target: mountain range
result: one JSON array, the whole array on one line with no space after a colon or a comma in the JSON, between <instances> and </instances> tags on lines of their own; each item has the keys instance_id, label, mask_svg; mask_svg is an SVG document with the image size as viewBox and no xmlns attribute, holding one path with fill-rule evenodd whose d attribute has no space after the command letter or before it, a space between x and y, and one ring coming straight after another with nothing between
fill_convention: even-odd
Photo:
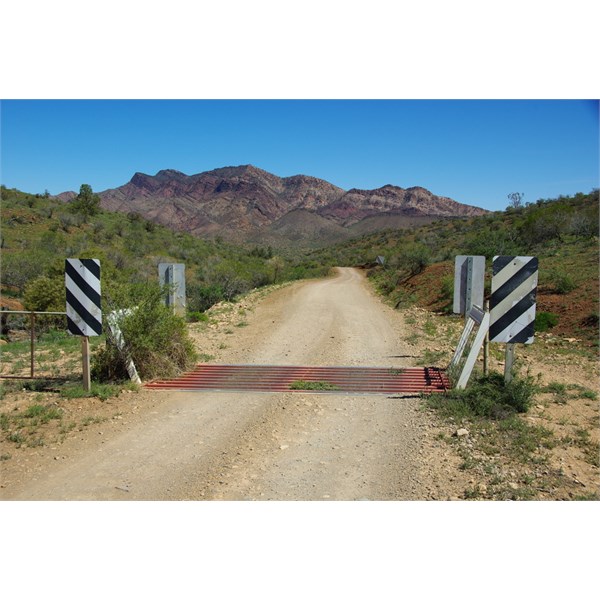
<instances>
[{"instance_id":1,"label":"mountain range","mask_svg":"<svg viewBox=\"0 0 600 600\"><path fill-rule=\"evenodd\" d=\"M220 237L229 241L267 244L323 245L378 230L413 226L441 218L484 215L489 211L460 203L449 198L435 195L422 187L401 188L390 184L373 190L350 189L346 191L324 180L304 175L296 175L282 178L251 165L224 167L192 175L169 169L160 171L153 176L137 172L126 185L99 192L102 207L107 210L141 214L146 219L201 237ZM64 192L57 197L64 201L71 201L77 194L73 192Z\"/></svg>"}]
</instances>

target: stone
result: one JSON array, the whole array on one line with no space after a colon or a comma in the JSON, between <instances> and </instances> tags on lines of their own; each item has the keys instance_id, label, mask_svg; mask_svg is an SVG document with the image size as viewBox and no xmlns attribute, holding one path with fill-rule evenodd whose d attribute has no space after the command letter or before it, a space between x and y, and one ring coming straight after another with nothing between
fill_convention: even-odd
<instances>
[{"instance_id":1,"label":"stone","mask_svg":"<svg viewBox=\"0 0 600 600\"><path fill-rule=\"evenodd\" d=\"M464 437L469 435L469 431L468 430L464 428L461 428L457 430L455 434L458 437Z\"/></svg>"}]
</instances>

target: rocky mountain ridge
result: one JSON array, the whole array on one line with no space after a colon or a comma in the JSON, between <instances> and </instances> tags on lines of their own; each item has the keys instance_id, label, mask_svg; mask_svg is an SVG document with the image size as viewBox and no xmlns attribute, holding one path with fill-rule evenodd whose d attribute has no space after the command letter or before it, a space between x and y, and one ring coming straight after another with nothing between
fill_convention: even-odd
<instances>
[{"instance_id":1,"label":"rocky mountain ridge","mask_svg":"<svg viewBox=\"0 0 600 600\"><path fill-rule=\"evenodd\" d=\"M389 184L374 190L353 189L346 191L324 180L305 175L280 177L251 165L224 167L192 175L170 169L162 170L153 176L138 172L123 186L99 192L103 208L114 211L139 213L149 220L160 223L178 231L185 231L197 236L219 236L235 242L268 239L271 244L295 239L307 244L317 244L351 237L353 228L364 229L364 220L370 220L372 229L386 228L386 215L390 216L388 227L405 226L439 218L482 215L488 211L436 195L421 187L403 188ZM57 196L66 201L72 200L76 193L66 192Z\"/></svg>"}]
</instances>

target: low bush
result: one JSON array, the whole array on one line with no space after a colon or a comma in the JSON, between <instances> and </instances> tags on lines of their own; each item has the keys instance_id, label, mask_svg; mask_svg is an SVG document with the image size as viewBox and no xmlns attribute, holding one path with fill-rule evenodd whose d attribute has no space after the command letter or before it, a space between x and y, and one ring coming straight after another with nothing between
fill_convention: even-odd
<instances>
[{"instance_id":1,"label":"low bush","mask_svg":"<svg viewBox=\"0 0 600 600\"><path fill-rule=\"evenodd\" d=\"M438 409L448 416L452 416L456 418L483 417L494 419L503 419L515 413L522 413L527 412L538 388L531 377L515 378L509 383L505 382L503 375L497 373L493 373L486 376L481 376L470 383L465 390L452 390L445 397L435 396L429 398L429 404Z\"/></svg>"},{"instance_id":2,"label":"low bush","mask_svg":"<svg viewBox=\"0 0 600 600\"><path fill-rule=\"evenodd\" d=\"M407 244L401 248L401 253L393 258L392 263L396 264L399 271L405 277L411 277L422 272L431 261L430 250L422 244L416 242Z\"/></svg>"},{"instance_id":3,"label":"low bush","mask_svg":"<svg viewBox=\"0 0 600 600\"><path fill-rule=\"evenodd\" d=\"M216 285L190 284L187 289L187 296L188 310L192 313L197 313L205 311L217 303L225 299L225 295L223 290L220 286Z\"/></svg>"},{"instance_id":4,"label":"low bush","mask_svg":"<svg viewBox=\"0 0 600 600\"><path fill-rule=\"evenodd\" d=\"M164 290L156 284L145 283L135 285L120 291L118 300L111 299L111 304L122 309L131 309L121 319L119 325L124 341L124 348L120 351L114 342L110 341L93 356L92 376L101 380L117 380L126 378L125 362L128 356L132 359L141 378L147 380L158 378L172 377L191 367L197 359L197 354L187 330L185 319L174 314L172 310L163 304Z\"/></svg>"},{"instance_id":5,"label":"low bush","mask_svg":"<svg viewBox=\"0 0 600 600\"><path fill-rule=\"evenodd\" d=\"M557 325L559 318L557 314L549 312L540 311L536 314L534 327L536 332L545 332Z\"/></svg>"},{"instance_id":6,"label":"low bush","mask_svg":"<svg viewBox=\"0 0 600 600\"><path fill-rule=\"evenodd\" d=\"M571 276L561 271L557 271L551 275L551 279L554 291L558 294L566 294L572 291L577 288L577 284Z\"/></svg>"},{"instance_id":7,"label":"low bush","mask_svg":"<svg viewBox=\"0 0 600 600\"><path fill-rule=\"evenodd\" d=\"M65 312L66 300L64 279L52 279L42 276L32 280L26 285L24 293L24 306L26 310L37 311L46 311Z\"/></svg>"},{"instance_id":8,"label":"low bush","mask_svg":"<svg viewBox=\"0 0 600 600\"><path fill-rule=\"evenodd\" d=\"M208 322L209 318L207 314L203 312L197 311L187 311L187 321L192 323L203 322Z\"/></svg>"}]
</instances>

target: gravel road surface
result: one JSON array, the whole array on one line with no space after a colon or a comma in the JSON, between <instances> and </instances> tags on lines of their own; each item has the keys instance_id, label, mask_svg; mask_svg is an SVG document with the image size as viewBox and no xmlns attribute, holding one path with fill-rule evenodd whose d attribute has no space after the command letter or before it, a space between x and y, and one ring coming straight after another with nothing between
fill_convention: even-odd
<instances>
[{"instance_id":1,"label":"gravel road surface","mask_svg":"<svg viewBox=\"0 0 600 600\"><path fill-rule=\"evenodd\" d=\"M427 496L418 477L422 437L428 416L420 410L418 398L377 395L340 395L304 393L143 392L161 399L126 424L82 445L66 462L54 461L4 492L4 499L80 500L400 500L423 499ZM290 285L271 293L246 317L247 325L234 333L231 347L220 356L220 362L234 364L378 366L398 368L415 364L410 348L401 340L407 334L397 313L380 301L368 288L361 273L353 269L339 269L336 277Z\"/></svg>"}]
</instances>

